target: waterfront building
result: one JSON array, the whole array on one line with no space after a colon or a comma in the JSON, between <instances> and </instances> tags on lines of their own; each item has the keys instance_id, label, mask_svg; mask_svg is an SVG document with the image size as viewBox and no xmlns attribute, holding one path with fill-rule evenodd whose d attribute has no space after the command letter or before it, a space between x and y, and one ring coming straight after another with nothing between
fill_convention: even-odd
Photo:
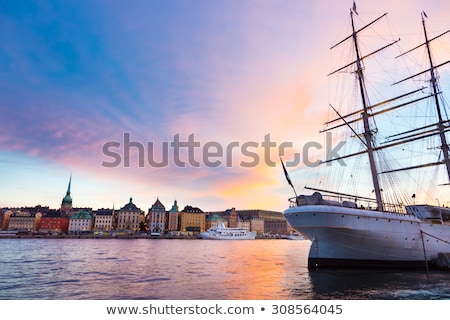
<instances>
[{"instance_id":1,"label":"waterfront building","mask_svg":"<svg viewBox=\"0 0 450 320\"><path fill-rule=\"evenodd\" d=\"M179 230L178 225L179 227L179 209L177 204L177 200L174 200L174 203L172 207L168 213L168 218L167 229L169 232L172 231L177 231Z\"/></svg>"},{"instance_id":2,"label":"waterfront building","mask_svg":"<svg viewBox=\"0 0 450 320\"><path fill-rule=\"evenodd\" d=\"M147 219L144 211L141 211L141 213L139 217L139 230L142 231L148 231L148 228L146 220Z\"/></svg>"},{"instance_id":3,"label":"waterfront building","mask_svg":"<svg viewBox=\"0 0 450 320\"><path fill-rule=\"evenodd\" d=\"M189 206L185 206L185 207L180 214L180 231L190 233L196 234L205 231L206 219L206 214L200 209L196 207Z\"/></svg>"},{"instance_id":4,"label":"waterfront building","mask_svg":"<svg viewBox=\"0 0 450 320\"><path fill-rule=\"evenodd\" d=\"M236 210L237 214L243 219L255 218L255 217L264 219L265 220L281 221L285 221L284 217L282 212L266 210L256 209L248 209L244 210Z\"/></svg>"},{"instance_id":5,"label":"waterfront building","mask_svg":"<svg viewBox=\"0 0 450 320\"><path fill-rule=\"evenodd\" d=\"M76 213L80 211L85 211L89 213L92 217L94 217L93 213L93 209L90 207L72 207L72 209L71 209L69 217Z\"/></svg>"},{"instance_id":6,"label":"waterfront building","mask_svg":"<svg viewBox=\"0 0 450 320\"><path fill-rule=\"evenodd\" d=\"M71 214L72 206L71 187L71 182L72 174L70 177L68 186L66 194L62 200L60 209L62 213L66 215L70 215Z\"/></svg>"},{"instance_id":7,"label":"waterfront building","mask_svg":"<svg viewBox=\"0 0 450 320\"><path fill-rule=\"evenodd\" d=\"M218 211L208 212L207 215L208 217L216 214L222 217L228 219L230 227L237 227L239 221L250 221L251 227L251 231L257 231L259 235L264 233L281 234L287 234L289 228L283 216L282 212L266 210L256 209L237 210L234 208L222 211Z\"/></svg>"},{"instance_id":8,"label":"waterfront building","mask_svg":"<svg viewBox=\"0 0 450 320\"><path fill-rule=\"evenodd\" d=\"M234 207L229 211L229 217L228 219L230 228L234 228L238 227L238 216L236 211Z\"/></svg>"},{"instance_id":9,"label":"waterfront building","mask_svg":"<svg viewBox=\"0 0 450 320\"><path fill-rule=\"evenodd\" d=\"M59 210L50 210L42 216L39 228L39 233L60 233L67 234L69 225L69 216L63 213Z\"/></svg>"},{"instance_id":10,"label":"waterfront building","mask_svg":"<svg viewBox=\"0 0 450 320\"><path fill-rule=\"evenodd\" d=\"M238 223L238 227L241 228L245 229L248 232L252 231L251 230L251 221L249 220L239 220Z\"/></svg>"},{"instance_id":11,"label":"waterfront building","mask_svg":"<svg viewBox=\"0 0 450 320\"><path fill-rule=\"evenodd\" d=\"M274 235L284 235L288 234L288 230L290 230L290 228L286 221L276 220L265 220L264 224L264 228L265 232L266 233Z\"/></svg>"},{"instance_id":12,"label":"waterfront building","mask_svg":"<svg viewBox=\"0 0 450 320\"><path fill-rule=\"evenodd\" d=\"M69 234L77 234L84 233L92 231L94 218L88 213L90 212L83 210L82 211L78 211L75 213L70 217L68 230Z\"/></svg>"},{"instance_id":13,"label":"waterfront building","mask_svg":"<svg viewBox=\"0 0 450 320\"><path fill-rule=\"evenodd\" d=\"M100 231L104 231L112 230L116 228L115 210L114 209L106 209L102 208L95 211L93 212L94 218L94 229Z\"/></svg>"},{"instance_id":14,"label":"waterfront building","mask_svg":"<svg viewBox=\"0 0 450 320\"><path fill-rule=\"evenodd\" d=\"M252 218L251 223L251 231L256 231L258 235L264 234L264 224L265 220L262 218L258 218L254 217L256 218Z\"/></svg>"},{"instance_id":15,"label":"waterfront building","mask_svg":"<svg viewBox=\"0 0 450 320\"><path fill-rule=\"evenodd\" d=\"M212 214L206 218L205 228L206 230L212 227L217 227L220 221L226 228L228 225L228 220L227 220L219 215L217 214Z\"/></svg>"},{"instance_id":16,"label":"waterfront building","mask_svg":"<svg viewBox=\"0 0 450 320\"><path fill-rule=\"evenodd\" d=\"M9 217L12 213L12 211L8 209L2 209L0 213L0 230L6 230L8 227L9 221Z\"/></svg>"},{"instance_id":17,"label":"waterfront building","mask_svg":"<svg viewBox=\"0 0 450 320\"><path fill-rule=\"evenodd\" d=\"M155 202L149 210L147 217L147 224L150 232L153 233L160 233L164 232L165 228L165 213L166 215L165 207L160 201L158 197Z\"/></svg>"},{"instance_id":18,"label":"waterfront building","mask_svg":"<svg viewBox=\"0 0 450 320\"><path fill-rule=\"evenodd\" d=\"M123 230L135 232L139 231L139 227L141 216L144 212L139 208L132 202L132 198L130 196L130 201L119 210L118 215L117 230Z\"/></svg>"},{"instance_id":19,"label":"waterfront building","mask_svg":"<svg viewBox=\"0 0 450 320\"><path fill-rule=\"evenodd\" d=\"M8 229L10 217L13 212L11 212L13 211L9 209L5 211L4 214L3 220L1 228L2 230L6 230Z\"/></svg>"},{"instance_id":20,"label":"waterfront building","mask_svg":"<svg viewBox=\"0 0 450 320\"><path fill-rule=\"evenodd\" d=\"M93 209L89 207L72 207L71 212L72 210L72 214L73 214L79 211L86 211L90 214L92 215L92 213Z\"/></svg>"},{"instance_id":21,"label":"waterfront building","mask_svg":"<svg viewBox=\"0 0 450 320\"><path fill-rule=\"evenodd\" d=\"M33 212L25 211L13 211L10 217L8 226L7 230L28 231L37 231L39 226L42 214Z\"/></svg>"},{"instance_id":22,"label":"waterfront building","mask_svg":"<svg viewBox=\"0 0 450 320\"><path fill-rule=\"evenodd\" d=\"M50 209L48 206L37 205L33 207L23 207L22 206L21 211L27 211L33 213L40 213L44 214L51 210Z\"/></svg>"}]
</instances>

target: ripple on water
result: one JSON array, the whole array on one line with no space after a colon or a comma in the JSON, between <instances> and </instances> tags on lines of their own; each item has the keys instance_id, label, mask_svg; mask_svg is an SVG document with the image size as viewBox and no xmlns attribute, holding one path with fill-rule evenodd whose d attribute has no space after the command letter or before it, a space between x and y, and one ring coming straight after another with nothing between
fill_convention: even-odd
<instances>
[{"instance_id":1,"label":"ripple on water","mask_svg":"<svg viewBox=\"0 0 450 320\"><path fill-rule=\"evenodd\" d=\"M126 241L119 239L10 239L1 239L9 248L0 258L0 299L166 299L270 299L450 299L450 272L433 272L429 281L425 272L372 271L362 270L309 272L306 265L309 243L274 240L260 240L234 243L217 241L213 242L177 240L159 241L140 239Z\"/></svg>"}]
</instances>

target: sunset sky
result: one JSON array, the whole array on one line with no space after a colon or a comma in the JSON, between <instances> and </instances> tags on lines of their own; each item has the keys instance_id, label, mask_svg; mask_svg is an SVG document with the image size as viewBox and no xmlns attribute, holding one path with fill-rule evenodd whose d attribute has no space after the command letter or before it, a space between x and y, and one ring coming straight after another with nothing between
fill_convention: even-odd
<instances>
[{"instance_id":1,"label":"sunset sky","mask_svg":"<svg viewBox=\"0 0 450 320\"><path fill-rule=\"evenodd\" d=\"M327 74L331 71L329 48L344 35L353 1L322 0L316 1L293 0L243 1L238 0L58 1L25 1L0 1L0 207L47 205L54 209L60 207L71 173L73 205L77 207L121 207L132 197L137 206L146 211L159 198L168 210L176 198L182 210L185 205L196 206L206 211L230 208L284 210L293 194L285 179L278 157L278 145L292 142L284 157L288 161L309 141L322 141L318 133L327 118L329 98ZM445 28L450 26L450 2L445 0L381 1L359 0L357 21L361 26L386 11L391 24L400 35L421 32L420 12L425 9L431 27ZM187 142L190 134L198 144L191 156L184 147L178 156L187 166L177 166L171 145L177 136L181 142ZM127 133L132 142L138 142L144 146L144 166L139 168L138 148L130 148L132 155L127 168L124 161L124 137ZM147 164L148 141L153 143L155 161L160 162L164 141L169 145L168 166L157 167ZM299 192L302 187L303 164L288 169ZM262 143L269 136L277 147L271 148L269 162ZM112 168L102 165L116 160L111 152L120 157L120 164ZM210 165L204 162L205 145L210 153ZM104 145L111 142L109 155L104 153ZM242 167L241 161L252 164L259 164Z\"/></svg>"}]
</instances>

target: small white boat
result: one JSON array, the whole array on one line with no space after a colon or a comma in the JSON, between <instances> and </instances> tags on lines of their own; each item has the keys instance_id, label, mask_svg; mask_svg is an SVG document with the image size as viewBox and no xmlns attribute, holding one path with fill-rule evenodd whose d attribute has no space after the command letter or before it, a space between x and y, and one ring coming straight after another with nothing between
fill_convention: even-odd
<instances>
[{"instance_id":1,"label":"small white boat","mask_svg":"<svg viewBox=\"0 0 450 320\"><path fill-rule=\"evenodd\" d=\"M304 240L308 239L299 233L292 233L287 235L286 234L286 239L291 240Z\"/></svg>"},{"instance_id":2,"label":"small white boat","mask_svg":"<svg viewBox=\"0 0 450 320\"><path fill-rule=\"evenodd\" d=\"M256 231L249 232L243 228L228 228L220 221L217 226L211 228L206 231L201 233L201 238L211 240L251 240L255 239L256 235Z\"/></svg>"}]
</instances>

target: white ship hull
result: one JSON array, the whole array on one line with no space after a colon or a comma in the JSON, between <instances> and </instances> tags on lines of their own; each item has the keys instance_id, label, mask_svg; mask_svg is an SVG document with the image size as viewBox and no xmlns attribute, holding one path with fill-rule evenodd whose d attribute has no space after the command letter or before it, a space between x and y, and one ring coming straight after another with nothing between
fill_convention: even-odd
<instances>
[{"instance_id":1,"label":"white ship hull","mask_svg":"<svg viewBox=\"0 0 450 320\"><path fill-rule=\"evenodd\" d=\"M285 218L291 227L305 236L312 241L308 259L308 268L335 267L423 267L437 258L438 253L450 252L450 225L425 222L411 215L389 213L360 209L323 205L304 205L288 208L284 213Z\"/></svg>"}]
</instances>

